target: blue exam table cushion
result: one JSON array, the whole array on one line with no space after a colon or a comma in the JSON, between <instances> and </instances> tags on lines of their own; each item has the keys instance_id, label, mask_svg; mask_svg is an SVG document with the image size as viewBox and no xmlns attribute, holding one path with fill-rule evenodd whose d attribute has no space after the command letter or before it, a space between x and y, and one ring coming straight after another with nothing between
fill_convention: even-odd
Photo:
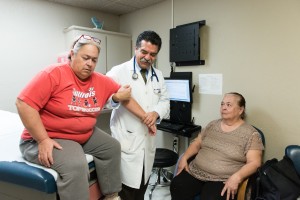
<instances>
[{"instance_id":1,"label":"blue exam table cushion","mask_svg":"<svg viewBox=\"0 0 300 200\"><path fill-rule=\"evenodd\" d=\"M11 183L35 189L51 194L51 193L56 192L56 182L58 174L55 170L38 165L24 160L19 149L20 136L24 128L22 123L18 114L16 113L0 110L0 173L0 181L5 182ZM93 156L86 154L87 163L89 163L89 167L90 169L94 167Z\"/></svg>"},{"instance_id":2,"label":"blue exam table cushion","mask_svg":"<svg viewBox=\"0 0 300 200\"><path fill-rule=\"evenodd\" d=\"M42 169L31 166L23 162L17 162L1 161L0 164L0 181L7 182L27 187L41 191L50 194L56 192L57 188L56 186L56 182L53 176L48 172Z\"/></svg>"}]
</instances>

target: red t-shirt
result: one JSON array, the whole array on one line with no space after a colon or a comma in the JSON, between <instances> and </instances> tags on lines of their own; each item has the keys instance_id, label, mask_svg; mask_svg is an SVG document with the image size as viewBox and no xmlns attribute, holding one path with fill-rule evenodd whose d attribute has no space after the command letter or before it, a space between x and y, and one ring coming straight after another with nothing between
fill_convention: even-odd
<instances>
[{"instance_id":1,"label":"red t-shirt","mask_svg":"<svg viewBox=\"0 0 300 200\"><path fill-rule=\"evenodd\" d=\"M117 92L120 87L118 84L108 77L99 73L95 72L92 75L87 81L82 81L78 79L70 67L69 63L63 63L50 66L45 69L36 75L28 85L21 92L18 97L20 99L35 109L39 111L41 118L50 138L70 139L82 143L86 142L92 134L97 118L106 102L112 94ZM33 138L25 128L21 137L25 140Z\"/></svg>"}]
</instances>

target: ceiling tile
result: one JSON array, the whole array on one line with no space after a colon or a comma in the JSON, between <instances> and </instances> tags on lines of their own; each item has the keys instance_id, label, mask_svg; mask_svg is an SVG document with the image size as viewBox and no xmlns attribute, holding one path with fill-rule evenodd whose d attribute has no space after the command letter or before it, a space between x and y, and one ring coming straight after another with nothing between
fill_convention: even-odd
<instances>
[{"instance_id":1,"label":"ceiling tile","mask_svg":"<svg viewBox=\"0 0 300 200\"><path fill-rule=\"evenodd\" d=\"M72 6L77 7L89 9L98 10L107 13L118 15L126 14L155 4L166 0L46 0L53 2Z\"/></svg>"}]
</instances>

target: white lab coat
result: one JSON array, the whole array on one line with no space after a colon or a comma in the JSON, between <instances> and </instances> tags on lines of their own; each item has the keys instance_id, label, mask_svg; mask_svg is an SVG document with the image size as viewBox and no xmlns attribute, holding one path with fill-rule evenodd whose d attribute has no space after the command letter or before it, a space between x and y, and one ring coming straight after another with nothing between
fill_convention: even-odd
<instances>
[{"instance_id":1,"label":"white lab coat","mask_svg":"<svg viewBox=\"0 0 300 200\"><path fill-rule=\"evenodd\" d=\"M141 120L121 105L118 108L113 110L110 124L112 135L115 138L121 143L121 173L122 183L133 188L139 188L141 182L143 167L144 163L144 185L149 178L153 165L156 147L155 142L155 137L149 135L147 126L142 123ZM133 71L133 57L131 60L112 68L106 75L112 78L121 85L129 84L132 89L131 93L133 97L146 112L156 111L159 115L160 119L168 117L170 105L166 87L164 83L164 79L162 74L159 70L155 69L159 82L154 75L151 82L151 70L149 70L147 78L147 84L145 84L139 70L135 70L138 75L138 79L134 80L132 77Z\"/></svg>"}]
</instances>

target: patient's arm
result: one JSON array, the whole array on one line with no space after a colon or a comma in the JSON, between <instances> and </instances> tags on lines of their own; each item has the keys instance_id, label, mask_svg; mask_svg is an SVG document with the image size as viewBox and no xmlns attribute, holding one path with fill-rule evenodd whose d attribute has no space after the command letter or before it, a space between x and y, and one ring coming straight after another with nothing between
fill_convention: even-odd
<instances>
[{"instance_id":1,"label":"patient's arm","mask_svg":"<svg viewBox=\"0 0 300 200\"><path fill-rule=\"evenodd\" d=\"M33 138L37 141L39 149L39 153L38 157L41 164L49 168L52 163L53 165L53 161L52 152L54 147L58 149L62 149L62 147L55 141L51 139L50 139L42 122L38 111L33 108L26 103L19 99L17 99L16 104L19 115L25 127Z\"/></svg>"},{"instance_id":2,"label":"patient's arm","mask_svg":"<svg viewBox=\"0 0 300 200\"><path fill-rule=\"evenodd\" d=\"M142 120L144 120L145 117L147 113L145 112L141 106L137 103L135 99L131 98L127 101L123 101L122 104L122 105L132 113ZM156 133L156 128L155 124L153 125L149 125L149 126L146 124L148 126L149 132L151 135L155 135Z\"/></svg>"},{"instance_id":3,"label":"patient's arm","mask_svg":"<svg viewBox=\"0 0 300 200\"><path fill-rule=\"evenodd\" d=\"M128 109L128 110L139 118L142 119L146 113L143 109L135 100L136 99L131 98L127 101L123 101L122 104L124 107Z\"/></svg>"}]
</instances>

